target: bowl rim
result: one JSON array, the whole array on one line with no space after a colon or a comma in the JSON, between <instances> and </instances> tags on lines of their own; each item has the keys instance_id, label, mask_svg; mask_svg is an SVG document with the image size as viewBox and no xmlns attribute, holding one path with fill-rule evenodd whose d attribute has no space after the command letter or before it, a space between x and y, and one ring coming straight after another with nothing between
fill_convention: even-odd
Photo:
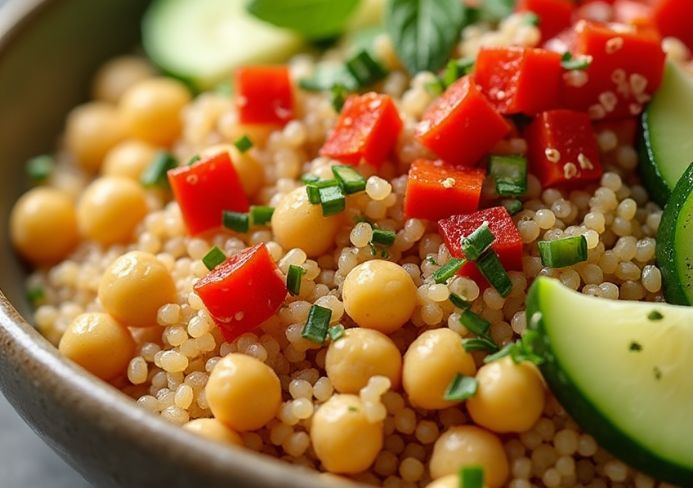
<instances>
[{"instance_id":1,"label":"bowl rim","mask_svg":"<svg viewBox=\"0 0 693 488\"><path fill-rule=\"evenodd\" d=\"M271 456L254 452L249 449L206 439L170 423L138 406L133 399L115 387L97 378L67 359L24 318L0 290L0 364L16 370L25 370L32 381L41 385L43 379L72 387L51 392L56 399L69 404L88 404L102 408L86 408L82 410L91 424L113 431L117 430L122 437L136 443L146 438L147 451L161 455L175 463L195 469L204 466L205 471L220 479L237 480L248 486L267 487L280 485L291 488L324 488L332 480L311 469L287 463ZM49 7L61 3L61 0L8 0L0 9L0 66L12 45L42 12ZM7 395L9 401L27 423L45 440L44 434L32 424L31 416L12 395ZM13 389L13 385L1 380L0 385L6 394ZM365 486L344 478L346 485ZM108 419L104 419L104 410L109 412ZM181 458L182 447L187 453ZM65 455L56 449L59 455Z\"/></svg>"}]
</instances>

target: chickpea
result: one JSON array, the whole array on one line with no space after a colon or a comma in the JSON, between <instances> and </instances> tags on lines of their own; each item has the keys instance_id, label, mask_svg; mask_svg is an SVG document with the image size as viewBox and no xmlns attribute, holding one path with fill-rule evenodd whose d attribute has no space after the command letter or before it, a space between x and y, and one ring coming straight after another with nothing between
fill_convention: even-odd
<instances>
[{"instance_id":1,"label":"chickpea","mask_svg":"<svg viewBox=\"0 0 693 488\"><path fill-rule=\"evenodd\" d=\"M488 429L499 433L522 432L529 430L540 417L543 411L545 402L545 394L544 385L539 373L534 365L525 361L517 364L509 357L505 357L499 360L491 362L481 367L477 373L478 387L476 394L468 400L466 404L470 415L476 423Z\"/></svg>"},{"instance_id":2,"label":"chickpea","mask_svg":"<svg viewBox=\"0 0 693 488\"><path fill-rule=\"evenodd\" d=\"M271 220L272 228L274 232L276 241L285 249L299 248L304 250L309 258L318 257L329 251L334 244L335 238L343 223L343 213L336 214L328 217L323 217L321 206L310 204L305 187L299 187L294 190L284 197L276 207Z\"/></svg>"},{"instance_id":3,"label":"chickpea","mask_svg":"<svg viewBox=\"0 0 693 488\"><path fill-rule=\"evenodd\" d=\"M119 323L110 315L103 313L85 313L76 317L68 326L61 339L58 346L61 353L68 358L103 380L111 380L126 372L129 363L135 352L135 343L128 329Z\"/></svg>"},{"instance_id":4,"label":"chickpea","mask_svg":"<svg viewBox=\"0 0 693 488\"><path fill-rule=\"evenodd\" d=\"M240 179L244 192L249 196L255 195L262 186L264 182L264 174L262 166L252 155L252 151L248 151L241 153L233 144L221 144L208 147L200 153L201 158L204 158L219 154L223 152L228 152L231 158L232 163Z\"/></svg>"},{"instance_id":5,"label":"chickpea","mask_svg":"<svg viewBox=\"0 0 693 488\"><path fill-rule=\"evenodd\" d=\"M99 285L98 296L103 308L120 322L130 327L148 327L157 325L157 313L160 307L176 301L176 286L168 270L163 263L152 254L139 251L131 251L117 258L105 271Z\"/></svg>"},{"instance_id":6,"label":"chickpea","mask_svg":"<svg viewBox=\"0 0 693 488\"><path fill-rule=\"evenodd\" d=\"M131 86L140 81L153 77L155 73L153 68L145 59L135 56L120 56L112 59L103 64L99 69L94 78L92 89L92 94L94 99L116 104L124 92Z\"/></svg>"},{"instance_id":7,"label":"chickpea","mask_svg":"<svg viewBox=\"0 0 693 488\"><path fill-rule=\"evenodd\" d=\"M131 237L137 225L144 217L148 211L145 192L139 184L128 178L120 176L102 176L93 181L85 190L80 199L77 206L77 220L80 231L85 236L95 240L105 246L128 241Z\"/></svg>"},{"instance_id":8,"label":"chickpea","mask_svg":"<svg viewBox=\"0 0 693 488\"><path fill-rule=\"evenodd\" d=\"M384 260L371 260L358 265L349 272L343 284L343 300L346 313L361 327L376 329L385 334L389 334L397 330L410 319L417 302L417 289L410 275L400 265Z\"/></svg>"},{"instance_id":9,"label":"chickpea","mask_svg":"<svg viewBox=\"0 0 693 488\"><path fill-rule=\"evenodd\" d=\"M143 80L131 86L122 96L119 103L119 110L122 117L126 132L131 136L159 146L171 146L179 136L182 130L181 111L191 100L191 96L187 88L180 82L173 79L160 77Z\"/></svg>"},{"instance_id":10,"label":"chickpea","mask_svg":"<svg viewBox=\"0 0 693 488\"><path fill-rule=\"evenodd\" d=\"M327 471L340 474L352 474L365 471L374 461L383 446L383 427L381 422L369 422L364 411L364 405L358 396L347 394L336 394L320 406L313 416L310 437L315 453Z\"/></svg>"},{"instance_id":11,"label":"chickpea","mask_svg":"<svg viewBox=\"0 0 693 488\"><path fill-rule=\"evenodd\" d=\"M150 164L157 153L157 148L145 142L134 139L126 139L111 149L105 156L102 167L102 174L106 175L127 177L138 182L143 172Z\"/></svg>"},{"instance_id":12,"label":"chickpea","mask_svg":"<svg viewBox=\"0 0 693 488\"><path fill-rule=\"evenodd\" d=\"M398 388L401 380L402 358L398 348L390 338L378 331L364 328L351 328L346 330L343 336L329 345L325 361L325 369L332 385L339 393L359 393L360 389L366 385L371 377L377 375L387 376L390 380L393 390Z\"/></svg>"},{"instance_id":13,"label":"chickpea","mask_svg":"<svg viewBox=\"0 0 693 488\"><path fill-rule=\"evenodd\" d=\"M209 406L213 414L219 421L238 432L255 430L264 426L274 418L280 407L282 399L281 385L278 376L271 368L256 358L239 353L230 353L217 363L210 376L205 390Z\"/></svg>"},{"instance_id":14,"label":"chickpea","mask_svg":"<svg viewBox=\"0 0 693 488\"><path fill-rule=\"evenodd\" d=\"M424 331L420 336L411 343L404 356L402 378L403 386L412 404L418 407L429 409L445 409L460 402L444 401L444 394L450 383L457 373L467 376L473 376L476 372L476 366L472 355L465 351L460 336L455 332L447 328Z\"/></svg>"},{"instance_id":15,"label":"chickpea","mask_svg":"<svg viewBox=\"0 0 693 488\"><path fill-rule=\"evenodd\" d=\"M67 194L61 191L46 187L38 187L28 191L15 203L10 216L10 234L13 245L22 256L35 263L47 263L59 261L67 256L77 244L79 239L77 227L77 218L74 204Z\"/></svg>"},{"instance_id":16,"label":"chickpea","mask_svg":"<svg viewBox=\"0 0 693 488\"><path fill-rule=\"evenodd\" d=\"M65 133L65 142L67 150L72 153L83 168L87 171L93 173L98 171L107 152L124 138L125 134L121 118L115 107L105 102L91 102L79 106L72 110L67 119Z\"/></svg>"},{"instance_id":17,"label":"chickpea","mask_svg":"<svg viewBox=\"0 0 693 488\"><path fill-rule=\"evenodd\" d=\"M183 428L209 439L225 443L229 443L239 446L244 446L243 441L240 435L236 432L216 419L210 418L197 418L183 425Z\"/></svg>"},{"instance_id":18,"label":"chickpea","mask_svg":"<svg viewBox=\"0 0 693 488\"><path fill-rule=\"evenodd\" d=\"M453 474L450 474L436 479L430 482L425 488L459 488L461 483L459 475L457 473ZM489 488L485 482L482 488Z\"/></svg>"},{"instance_id":19,"label":"chickpea","mask_svg":"<svg viewBox=\"0 0 693 488\"><path fill-rule=\"evenodd\" d=\"M435 479L448 475L458 473L459 468L466 465L480 465L484 467L484 474L485 484L490 488L499 488L504 485L509 473L509 462L501 441L496 435L479 427L471 425L453 426L442 434L435 443L429 466L431 477Z\"/></svg>"}]
</instances>

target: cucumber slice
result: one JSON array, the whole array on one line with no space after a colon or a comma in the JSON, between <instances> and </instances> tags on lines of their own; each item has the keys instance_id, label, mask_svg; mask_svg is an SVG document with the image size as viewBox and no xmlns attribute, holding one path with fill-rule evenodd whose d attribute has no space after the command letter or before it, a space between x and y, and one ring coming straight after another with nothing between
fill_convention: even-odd
<instances>
[{"instance_id":1,"label":"cucumber slice","mask_svg":"<svg viewBox=\"0 0 693 488\"><path fill-rule=\"evenodd\" d=\"M223 80L230 77L233 69L240 65L280 62L284 61L305 46L301 37L287 30L278 28L260 21L246 13L243 0L155 0L148 9L142 21L143 46L151 60L165 73L183 80L199 91L210 89Z\"/></svg>"},{"instance_id":2,"label":"cucumber slice","mask_svg":"<svg viewBox=\"0 0 693 488\"><path fill-rule=\"evenodd\" d=\"M693 77L671 62L666 63L663 83L642 115L642 135L640 141L640 167L644 182L654 200L663 206L668 199L676 183L693 159L693 85Z\"/></svg>"},{"instance_id":3,"label":"cucumber slice","mask_svg":"<svg viewBox=\"0 0 693 488\"><path fill-rule=\"evenodd\" d=\"M546 359L540 368L550 388L566 410L584 430L593 435L602 447L632 466L658 479L682 486L693 486L693 422L690 417L693 406L693 308L660 303L608 300L584 295L569 289L556 280L539 276L530 287L527 300L527 316L530 329L537 331L532 343L533 352Z\"/></svg>"},{"instance_id":4,"label":"cucumber slice","mask_svg":"<svg viewBox=\"0 0 693 488\"><path fill-rule=\"evenodd\" d=\"M691 244L693 240L693 163L686 170L677 183L664 209L656 238L656 251L657 261L661 271L664 294L667 302L682 305L693 305L693 248Z\"/></svg>"}]
</instances>

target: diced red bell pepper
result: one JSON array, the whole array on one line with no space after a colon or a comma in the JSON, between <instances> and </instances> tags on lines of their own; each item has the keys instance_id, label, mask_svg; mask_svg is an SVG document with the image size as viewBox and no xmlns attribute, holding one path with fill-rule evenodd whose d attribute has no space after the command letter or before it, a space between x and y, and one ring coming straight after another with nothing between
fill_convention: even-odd
<instances>
[{"instance_id":1,"label":"diced red bell pepper","mask_svg":"<svg viewBox=\"0 0 693 488\"><path fill-rule=\"evenodd\" d=\"M518 12L534 12L539 18L539 28L541 32L541 39L546 40L551 38L570 26L573 13L575 9L575 0L518 0L515 9Z\"/></svg>"},{"instance_id":2,"label":"diced red bell pepper","mask_svg":"<svg viewBox=\"0 0 693 488\"><path fill-rule=\"evenodd\" d=\"M445 92L433 102L424 114L415 131L415 137L438 156L448 163L473 167L498 142L510 131L510 127L479 90L471 76L467 75L461 78L447 88Z\"/></svg>"},{"instance_id":3,"label":"diced red bell pepper","mask_svg":"<svg viewBox=\"0 0 693 488\"><path fill-rule=\"evenodd\" d=\"M222 223L222 214L224 210L240 212L246 212L250 209L247 197L244 192L238 175L227 152L223 152L187 166L183 166L167 171L168 179L175 198L180 207L184 221L190 235L196 235L208 230L220 227Z\"/></svg>"},{"instance_id":4,"label":"diced red bell pepper","mask_svg":"<svg viewBox=\"0 0 693 488\"><path fill-rule=\"evenodd\" d=\"M524 135L527 143L530 172L537 176L544 187L565 184L569 186L576 186L583 182L600 178L603 172L599 157L598 144L588 115L583 112L564 110L541 112L527 128Z\"/></svg>"},{"instance_id":5,"label":"diced red bell pepper","mask_svg":"<svg viewBox=\"0 0 693 488\"><path fill-rule=\"evenodd\" d=\"M565 108L589 112L592 119L615 118L640 115L644 105L661 84L664 68L665 54L662 49L659 35L652 29L620 24L608 24L584 20L580 20L574 25L570 35L569 48L574 58L591 58L590 66L585 70L585 79L564 76L562 103Z\"/></svg>"},{"instance_id":6,"label":"diced red bell pepper","mask_svg":"<svg viewBox=\"0 0 693 488\"><path fill-rule=\"evenodd\" d=\"M362 95L352 95L348 97L341 111L334 128L330 133L320 151L320 155L332 158L356 167L362 160L376 167L381 166L394 146L402 129L403 125L396 107L390 96L373 92Z\"/></svg>"},{"instance_id":7,"label":"diced red bell pepper","mask_svg":"<svg viewBox=\"0 0 693 488\"><path fill-rule=\"evenodd\" d=\"M266 124L284 126L295 117L294 99L292 85L288 66L283 65L279 66L250 66L236 68L235 75L236 104L239 115L239 121L244 124Z\"/></svg>"},{"instance_id":8,"label":"diced red bell pepper","mask_svg":"<svg viewBox=\"0 0 693 488\"><path fill-rule=\"evenodd\" d=\"M406 218L418 218L432 220L437 220L458 213L468 213L474 211L478 208L485 172L481 169L450 165L442 161L418 160L412 163L409 170L407 186L404 203L404 211Z\"/></svg>"},{"instance_id":9,"label":"diced red bell pepper","mask_svg":"<svg viewBox=\"0 0 693 488\"><path fill-rule=\"evenodd\" d=\"M687 45L690 50L693 50L693 30L691 27L691 4L690 0L650 0L654 22L663 37L676 37Z\"/></svg>"},{"instance_id":10,"label":"diced red bell pepper","mask_svg":"<svg viewBox=\"0 0 693 488\"><path fill-rule=\"evenodd\" d=\"M479 88L498 112L502 114L512 114L523 113L527 115L534 115L539 112L559 108L559 89L562 74L561 55L544 49L510 46L512 47L495 47L481 48L476 59L474 71L474 78Z\"/></svg>"},{"instance_id":11,"label":"diced red bell pepper","mask_svg":"<svg viewBox=\"0 0 693 488\"><path fill-rule=\"evenodd\" d=\"M198 281L193 288L205 305L226 340L230 342L242 334L253 330L277 312L286 297L287 291L285 282L264 243L260 243L229 258Z\"/></svg>"},{"instance_id":12,"label":"diced red bell pepper","mask_svg":"<svg viewBox=\"0 0 693 488\"><path fill-rule=\"evenodd\" d=\"M439 232L452 256L458 258L465 258L464 254L461 248L462 239L470 234L485 222L488 222L489 229L496 239L491 247L497 254L506 271L517 270L522 270L522 255L523 245L521 237L514 222L505 207L499 206L481 210L468 214L455 215L438 221ZM467 262L460 269L458 274L469 277L481 284L487 284L481 273L474 262Z\"/></svg>"}]
</instances>

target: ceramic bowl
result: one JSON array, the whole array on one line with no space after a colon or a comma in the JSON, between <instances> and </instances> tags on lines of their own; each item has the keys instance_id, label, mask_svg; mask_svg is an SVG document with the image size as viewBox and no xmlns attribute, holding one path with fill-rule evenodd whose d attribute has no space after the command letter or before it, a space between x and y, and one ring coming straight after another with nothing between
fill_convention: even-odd
<instances>
[{"instance_id":1,"label":"ceramic bowl","mask_svg":"<svg viewBox=\"0 0 693 488\"><path fill-rule=\"evenodd\" d=\"M8 216L13 203L28 186L23 166L28 157L52 150L69 108L86 99L89 79L99 63L114 55L129 52L136 48L139 34L139 19L148 2L143 0L11 0L0 11L0 264L0 388L28 424L65 460L97 487L250 487L315 488L325 485L325 478L265 456L205 440L174 426L143 410L118 390L96 379L63 358L53 346L35 331L26 318L31 315L24 293L23 283L27 270L12 252L8 235Z\"/></svg>"}]
</instances>

